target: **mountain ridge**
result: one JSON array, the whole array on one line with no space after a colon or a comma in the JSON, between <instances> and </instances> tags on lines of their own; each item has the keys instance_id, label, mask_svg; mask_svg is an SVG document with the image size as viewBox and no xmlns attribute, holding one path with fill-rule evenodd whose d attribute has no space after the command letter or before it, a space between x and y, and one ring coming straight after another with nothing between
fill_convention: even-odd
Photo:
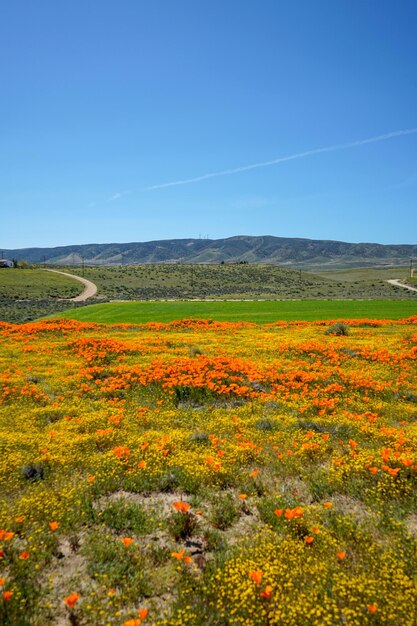
<instances>
[{"instance_id":1,"label":"mountain ridge","mask_svg":"<svg viewBox=\"0 0 417 626\"><path fill-rule=\"evenodd\" d=\"M128 265L157 263L188 263L192 264L215 263L264 263L299 268L327 267L334 269L339 268L380 266L408 264L411 258L417 257L417 244L352 243L334 240L318 240L314 239L277 237L270 235L257 236L237 235L232 237L216 239L172 239L125 243L85 244L51 247L36 247L16 249L4 249L3 253L7 258L24 259L30 263L61 265Z\"/></svg>"}]
</instances>

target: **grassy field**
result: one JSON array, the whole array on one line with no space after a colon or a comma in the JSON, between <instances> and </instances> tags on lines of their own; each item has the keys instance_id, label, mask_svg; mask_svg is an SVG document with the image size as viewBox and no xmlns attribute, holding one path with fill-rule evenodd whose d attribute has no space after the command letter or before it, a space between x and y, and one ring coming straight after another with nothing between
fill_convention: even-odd
<instances>
[{"instance_id":1,"label":"grassy field","mask_svg":"<svg viewBox=\"0 0 417 626\"><path fill-rule=\"evenodd\" d=\"M0 321L6 321L14 323L28 322L53 313L81 306L84 303L71 303L64 300L77 296L83 289L82 284L75 280L62 275L38 269L0 269Z\"/></svg>"},{"instance_id":2,"label":"grassy field","mask_svg":"<svg viewBox=\"0 0 417 626\"><path fill-rule=\"evenodd\" d=\"M89 268L84 269L71 267L61 269L87 277L98 286L98 295L91 302L104 302L110 299L149 301L149 306L143 309L146 313L145 321L156 315L156 319L166 320L176 316L207 316L209 311L218 319L227 319L222 315L244 315L245 319L269 321L276 311L270 304L249 305L245 310L238 302L235 310L230 303L225 308L214 304L200 310L201 305L191 301L188 308L178 304L169 308L154 308L152 301L163 300L224 299L237 300L307 300L328 301L333 300L410 300L410 307L417 299L417 294L388 284L387 277L402 277L407 268L353 270L338 272L324 272L319 275L267 265L174 265L170 264ZM63 299L74 297L83 287L73 279L39 269L0 270L0 320L16 323L29 321L60 312L67 308ZM135 303L133 308L93 309L106 317L106 321L135 319L142 322L142 305ZM288 311L280 304L280 310L289 320L295 308L291 302ZM341 304L335 304L335 314L330 311L324 314L331 317L343 315L340 311ZM300 313L310 319L311 304L306 304ZM355 317L366 310L346 305ZM380 305L376 304L376 312L380 315ZM68 304L68 308L76 308L74 303ZM317 304L320 311L324 308Z\"/></svg>"},{"instance_id":3,"label":"grassy field","mask_svg":"<svg viewBox=\"0 0 417 626\"><path fill-rule=\"evenodd\" d=\"M15 299L46 299L71 298L77 296L83 289L82 284L73 279L59 274L38 269L0 269L0 298Z\"/></svg>"},{"instance_id":4,"label":"grassy field","mask_svg":"<svg viewBox=\"0 0 417 626\"><path fill-rule=\"evenodd\" d=\"M108 299L141 300L212 298L240 299L245 298L278 299L352 299L378 299L413 298L413 295L400 288L391 286L386 282L386 278L402 278L406 273L405 268L390 270L353 270L341 273L340 278L337 272L324 272L320 274L268 265L227 265L150 264L135 266L89 267L84 268L84 275L98 286L99 295ZM82 274L81 268L68 267L67 271Z\"/></svg>"},{"instance_id":5,"label":"grassy field","mask_svg":"<svg viewBox=\"0 0 417 626\"><path fill-rule=\"evenodd\" d=\"M121 327L52 320L23 325L0 324L0 625L5 626L364 626L415 626L417 622L417 317L406 321L350 321L340 337L326 322L289 323L267 326L238 323L185 321L163 325Z\"/></svg>"},{"instance_id":6,"label":"grassy field","mask_svg":"<svg viewBox=\"0 0 417 626\"><path fill-rule=\"evenodd\" d=\"M82 321L110 323L144 323L153 321L166 322L186 318L211 319L221 321L245 321L261 323L269 323L279 320L321 320L355 318L396 319L404 318L417 314L417 299L410 301L391 300L385 301L372 300L368 301L303 301L211 302L125 302L90 305L82 308L65 311L55 316Z\"/></svg>"}]
</instances>

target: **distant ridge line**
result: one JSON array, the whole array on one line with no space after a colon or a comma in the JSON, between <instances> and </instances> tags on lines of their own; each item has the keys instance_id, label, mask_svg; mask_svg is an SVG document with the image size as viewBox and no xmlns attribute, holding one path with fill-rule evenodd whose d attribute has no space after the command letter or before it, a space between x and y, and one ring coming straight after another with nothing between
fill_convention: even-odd
<instances>
[{"instance_id":1,"label":"distant ridge line","mask_svg":"<svg viewBox=\"0 0 417 626\"><path fill-rule=\"evenodd\" d=\"M341 241L278 237L269 235L261 236L236 235L232 237L217 239L202 239L192 238L159 240L143 242L72 245L46 248L36 247L17 249L3 249L4 257L11 259L24 259L30 263L56 265L128 265L156 263L189 263L193 264L216 263L263 263L298 268L327 268L370 267L408 264L411 258L417 259L417 244L350 243Z\"/></svg>"}]
</instances>

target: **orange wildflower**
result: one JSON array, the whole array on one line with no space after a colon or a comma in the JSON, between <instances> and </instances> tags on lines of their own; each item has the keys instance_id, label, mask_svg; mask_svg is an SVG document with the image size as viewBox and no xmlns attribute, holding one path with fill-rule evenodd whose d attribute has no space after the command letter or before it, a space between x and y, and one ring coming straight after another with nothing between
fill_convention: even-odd
<instances>
[{"instance_id":1,"label":"orange wildflower","mask_svg":"<svg viewBox=\"0 0 417 626\"><path fill-rule=\"evenodd\" d=\"M140 626L141 624L141 620L139 619L130 619L126 621L125 621L123 626Z\"/></svg>"},{"instance_id":2,"label":"orange wildflower","mask_svg":"<svg viewBox=\"0 0 417 626\"><path fill-rule=\"evenodd\" d=\"M49 522L49 526L51 531L54 532L59 527L59 523L55 521L51 521L53 522Z\"/></svg>"},{"instance_id":3,"label":"orange wildflower","mask_svg":"<svg viewBox=\"0 0 417 626\"><path fill-rule=\"evenodd\" d=\"M378 473L379 470L378 467L374 466L370 467L368 467L368 469L370 472L374 474Z\"/></svg>"},{"instance_id":4,"label":"orange wildflower","mask_svg":"<svg viewBox=\"0 0 417 626\"><path fill-rule=\"evenodd\" d=\"M128 447L124 446L118 446L113 449L113 452L119 459L124 460L128 459L130 455L130 450Z\"/></svg>"},{"instance_id":5,"label":"orange wildflower","mask_svg":"<svg viewBox=\"0 0 417 626\"><path fill-rule=\"evenodd\" d=\"M336 555L339 560L344 560L346 556L346 552L344 551L340 551L336 552Z\"/></svg>"},{"instance_id":6,"label":"orange wildflower","mask_svg":"<svg viewBox=\"0 0 417 626\"><path fill-rule=\"evenodd\" d=\"M392 476L394 477L397 476L400 471L400 468L387 468L388 473Z\"/></svg>"},{"instance_id":7,"label":"orange wildflower","mask_svg":"<svg viewBox=\"0 0 417 626\"><path fill-rule=\"evenodd\" d=\"M303 516L304 512L302 508L303 507L297 506L292 509L288 508L287 508L284 513L284 517L290 521L293 519L298 518Z\"/></svg>"},{"instance_id":8,"label":"orange wildflower","mask_svg":"<svg viewBox=\"0 0 417 626\"><path fill-rule=\"evenodd\" d=\"M12 539L15 534L14 532L7 531L2 529L1 531L0 529L0 540L9 541Z\"/></svg>"},{"instance_id":9,"label":"orange wildflower","mask_svg":"<svg viewBox=\"0 0 417 626\"><path fill-rule=\"evenodd\" d=\"M310 545L314 542L314 538L312 536L308 536L308 535L304 537L304 541L308 544Z\"/></svg>"},{"instance_id":10,"label":"orange wildflower","mask_svg":"<svg viewBox=\"0 0 417 626\"><path fill-rule=\"evenodd\" d=\"M6 580L5 578L0 578L0 587L3 587Z\"/></svg>"},{"instance_id":11,"label":"orange wildflower","mask_svg":"<svg viewBox=\"0 0 417 626\"><path fill-rule=\"evenodd\" d=\"M142 461L139 461L138 465L139 469L145 469L146 467L146 462L144 460L140 460Z\"/></svg>"},{"instance_id":12,"label":"orange wildflower","mask_svg":"<svg viewBox=\"0 0 417 626\"><path fill-rule=\"evenodd\" d=\"M192 557L185 555L185 550L183 549L178 552L172 552L171 555L172 557L177 559L178 560L182 560L186 563L188 564L192 562Z\"/></svg>"},{"instance_id":13,"label":"orange wildflower","mask_svg":"<svg viewBox=\"0 0 417 626\"><path fill-rule=\"evenodd\" d=\"M256 478L257 477L259 473L259 469L255 469L249 474L252 478Z\"/></svg>"},{"instance_id":14,"label":"orange wildflower","mask_svg":"<svg viewBox=\"0 0 417 626\"><path fill-rule=\"evenodd\" d=\"M27 551L22 551L19 556L19 559L22 560L26 560L30 557L30 553Z\"/></svg>"},{"instance_id":15,"label":"orange wildflower","mask_svg":"<svg viewBox=\"0 0 417 626\"><path fill-rule=\"evenodd\" d=\"M181 550L178 552L172 552L171 555L172 557L177 559L178 560L182 560L184 555L185 550Z\"/></svg>"},{"instance_id":16,"label":"orange wildflower","mask_svg":"<svg viewBox=\"0 0 417 626\"><path fill-rule=\"evenodd\" d=\"M367 606L369 613L375 614L377 611L377 604L376 603L372 603Z\"/></svg>"},{"instance_id":17,"label":"orange wildflower","mask_svg":"<svg viewBox=\"0 0 417 626\"><path fill-rule=\"evenodd\" d=\"M16 517L15 520L18 523L22 523L24 521L25 517L26 516L18 516L20 517Z\"/></svg>"},{"instance_id":18,"label":"orange wildflower","mask_svg":"<svg viewBox=\"0 0 417 626\"><path fill-rule=\"evenodd\" d=\"M91 483L95 482L95 476L93 475L89 475L87 479L88 482Z\"/></svg>"},{"instance_id":19,"label":"orange wildflower","mask_svg":"<svg viewBox=\"0 0 417 626\"><path fill-rule=\"evenodd\" d=\"M279 517L282 517L283 513L283 509L282 508L280 509L276 509L274 512L275 515Z\"/></svg>"},{"instance_id":20,"label":"orange wildflower","mask_svg":"<svg viewBox=\"0 0 417 626\"><path fill-rule=\"evenodd\" d=\"M245 500L248 497L247 494L239 494L239 496L238 496L241 500Z\"/></svg>"},{"instance_id":21,"label":"orange wildflower","mask_svg":"<svg viewBox=\"0 0 417 626\"><path fill-rule=\"evenodd\" d=\"M264 590L260 592L260 594L261 598L269 600L272 597L273 589L271 585L267 585Z\"/></svg>"},{"instance_id":22,"label":"orange wildflower","mask_svg":"<svg viewBox=\"0 0 417 626\"><path fill-rule=\"evenodd\" d=\"M186 513L189 509L191 505L182 501L176 501L178 502L173 502L172 505L178 512Z\"/></svg>"},{"instance_id":23,"label":"orange wildflower","mask_svg":"<svg viewBox=\"0 0 417 626\"><path fill-rule=\"evenodd\" d=\"M138 614L141 619L146 619L146 618L148 614L148 610L147 608L143 608L138 610Z\"/></svg>"},{"instance_id":24,"label":"orange wildflower","mask_svg":"<svg viewBox=\"0 0 417 626\"><path fill-rule=\"evenodd\" d=\"M13 592L9 591L4 591L3 594L3 598L5 602L9 601L13 594Z\"/></svg>"},{"instance_id":25,"label":"orange wildflower","mask_svg":"<svg viewBox=\"0 0 417 626\"><path fill-rule=\"evenodd\" d=\"M260 570L252 570L250 571L249 572L249 577L258 585L260 585L261 582L264 574L264 572Z\"/></svg>"},{"instance_id":26,"label":"orange wildflower","mask_svg":"<svg viewBox=\"0 0 417 626\"><path fill-rule=\"evenodd\" d=\"M329 510L332 506L332 502L325 502L323 503L325 507L325 508Z\"/></svg>"},{"instance_id":27,"label":"orange wildflower","mask_svg":"<svg viewBox=\"0 0 417 626\"><path fill-rule=\"evenodd\" d=\"M129 547L134 541L134 539L129 537L125 537L121 538L121 541L125 547Z\"/></svg>"},{"instance_id":28,"label":"orange wildflower","mask_svg":"<svg viewBox=\"0 0 417 626\"><path fill-rule=\"evenodd\" d=\"M69 608L73 608L77 602L80 598L81 596L77 593L75 592L73 593L64 599L64 602Z\"/></svg>"}]
</instances>

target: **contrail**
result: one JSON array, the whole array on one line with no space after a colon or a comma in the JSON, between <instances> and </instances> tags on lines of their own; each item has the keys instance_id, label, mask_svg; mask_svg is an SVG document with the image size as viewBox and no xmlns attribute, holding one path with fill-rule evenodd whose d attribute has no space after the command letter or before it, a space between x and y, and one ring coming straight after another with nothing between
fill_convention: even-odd
<instances>
[{"instance_id":1,"label":"contrail","mask_svg":"<svg viewBox=\"0 0 417 626\"><path fill-rule=\"evenodd\" d=\"M205 174L196 177L180 180L154 185L146 188L145 191L150 191L175 186L184 185L201 181L216 177L231 175L254 169L272 166L277 164L310 156L322 153L344 150L368 144L387 140L395 137L417 133L417 128L412 128L395 131L366 139L359 140L352 142L319 148L282 157L271 160L219 171Z\"/></svg>"}]
</instances>

